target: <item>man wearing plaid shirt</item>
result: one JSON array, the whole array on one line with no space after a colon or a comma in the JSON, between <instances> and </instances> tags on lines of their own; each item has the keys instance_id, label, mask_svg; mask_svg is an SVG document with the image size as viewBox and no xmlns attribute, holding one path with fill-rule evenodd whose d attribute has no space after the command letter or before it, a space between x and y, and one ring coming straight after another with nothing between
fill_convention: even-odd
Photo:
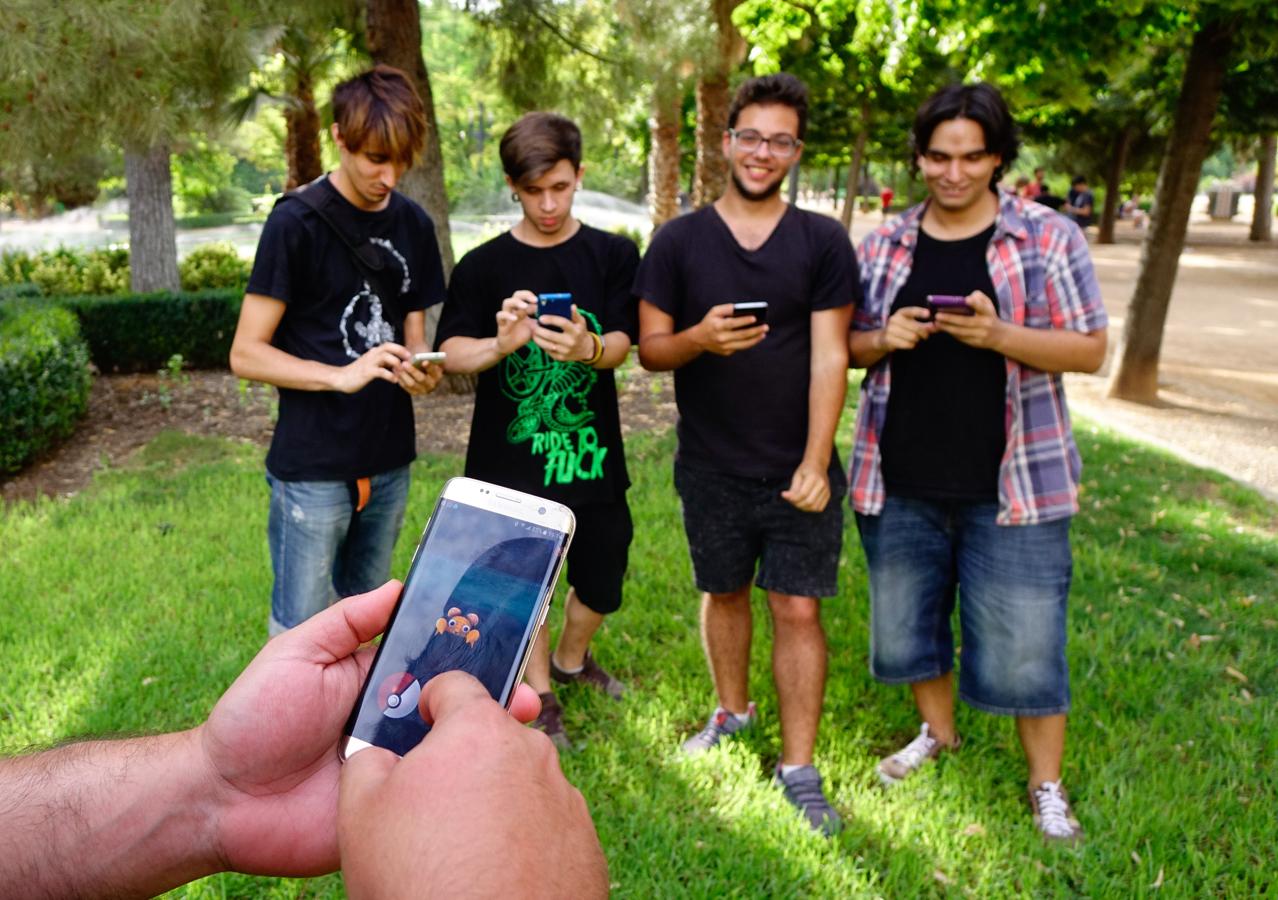
<instances>
[{"instance_id":1,"label":"man wearing plaid shirt","mask_svg":"<svg viewBox=\"0 0 1278 900\"><path fill-rule=\"evenodd\" d=\"M1066 603L1072 571L1069 536L1081 465L1071 432L1060 373L1097 370L1105 358L1107 320L1083 235L1076 225L1048 208L998 191L996 184L1018 153L1017 133L1006 104L993 86L951 85L932 96L918 111L912 133L914 161L928 188L929 199L868 235L858 252L865 303L857 308L849 343L852 366L865 367L848 488L869 567L872 612L871 672L881 682L910 684L923 723L918 736L878 765L881 781L890 786L959 743L953 708L954 643L950 620L958 595L962 650L958 694L969 706L1015 718L1028 765L1028 795L1035 824L1047 840L1076 841L1083 835L1060 781L1070 689L1065 650Z\"/></svg>"}]
</instances>

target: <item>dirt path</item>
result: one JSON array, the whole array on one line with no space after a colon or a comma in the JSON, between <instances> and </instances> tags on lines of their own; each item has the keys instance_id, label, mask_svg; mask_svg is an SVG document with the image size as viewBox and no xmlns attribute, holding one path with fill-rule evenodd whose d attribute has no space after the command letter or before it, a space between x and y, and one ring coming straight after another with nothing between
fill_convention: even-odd
<instances>
[{"instance_id":1,"label":"dirt path","mask_svg":"<svg viewBox=\"0 0 1278 900\"><path fill-rule=\"evenodd\" d=\"M1097 376L1068 375L1067 392L1072 410L1110 428L1165 448L1195 464L1211 467L1257 488L1278 501L1278 245L1249 244L1246 224L1192 221L1186 250L1181 258L1164 337L1160 369L1160 407L1151 407L1108 399L1104 392L1138 268L1141 235L1127 227L1120 228L1118 244L1092 247L1093 258L1111 320L1111 354L1106 366Z\"/></svg>"}]
</instances>

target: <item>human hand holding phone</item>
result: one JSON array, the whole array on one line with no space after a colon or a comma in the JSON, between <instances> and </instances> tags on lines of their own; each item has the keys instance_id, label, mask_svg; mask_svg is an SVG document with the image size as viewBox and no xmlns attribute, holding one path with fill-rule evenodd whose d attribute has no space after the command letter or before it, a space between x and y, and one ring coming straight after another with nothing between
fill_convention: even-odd
<instances>
[{"instance_id":1,"label":"human hand holding phone","mask_svg":"<svg viewBox=\"0 0 1278 900\"><path fill-rule=\"evenodd\" d=\"M976 291L965 298L965 308L971 311L965 314L939 310L935 318L935 328L948 334L963 343L979 349L998 349L1002 336L1009 325L1000 318L992 300L981 291Z\"/></svg>"},{"instance_id":2,"label":"human hand holding phone","mask_svg":"<svg viewBox=\"0 0 1278 900\"><path fill-rule=\"evenodd\" d=\"M225 867L236 871L305 876L334 870L338 864L335 796L341 767L337 755L342 725L372 663L374 649L363 646L384 631L400 591L400 582L394 580L373 591L346 599L268 642L220 699L205 723L192 732L218 794L208 805L213 813L212 844ZM269 723L262 711L271 710Z\"/></svg>"},{"instance_id":3,"label":"human hand holding phone","mask_svg":"<svg viewBox=\"0 0 1278 900\"><path fill-rule=\"evenodd\" d=\"M338 825L343 875L352 897L383 897L429 893L433 896L522 896L534 885L556 896L606 897L608 890L607 865L583 797L564 777L553 745L542 733L520 726L473 677L452 671L432 678L420 697L420 714L433 725L426 739L401 759L377 747L357 754L344 767L338 804ZM481 865L468 865L465 861L487 861Z\"/></svg>"},{"instance_id":4,"label":"human hand holding phone","mask_svg":"<svg viewBox=\"0 0 1278 900\"><path fill-rule=\"evenodd\" d=\"M572 295L567 293L538 295L538 316L537 327L534 332L534 342L555 361L588 361L595 356L596 345L585 319L572 302Z\"/></svg>"},{"instance_id":5,"label":"human hand holding phone","mask_svg":"<svg viewBox=\"0 0 1278 900\"><path fill-rule=\"evenodd\" d=\"M402 362L397 374L400 386L412 396L422 396L432 392L438 385L443 375L442 363L447 355L441 352L419 352L413 354L409 360Z\"/></svg>"},{"instance_id":6,"label":"human hand holding phone","mask_svg":"<svg viewBox=\"0 0 1278 900\"><path fill-rule=\"evenodd\" d=\"M762 341L768 332L769 325L752 323L748 317L735 314L734 303L724 303L711 307L701 321L690 330L692 339L703 350L723 357L753 347Z\"/></svg>"}]
</instances>

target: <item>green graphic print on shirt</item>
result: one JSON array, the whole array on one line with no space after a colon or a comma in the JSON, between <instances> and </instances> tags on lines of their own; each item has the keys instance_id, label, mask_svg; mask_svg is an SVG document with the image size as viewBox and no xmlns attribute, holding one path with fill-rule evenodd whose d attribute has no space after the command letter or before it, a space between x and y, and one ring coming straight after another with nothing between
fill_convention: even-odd
<instances>
[{"instance_id":1,"label":"green graphic print on shirt","mask_svg":"<svg viewBox=\"0 0 1278 900\"><path fill-rule=\"evenodd\" d=\"M556 362L532 341L503 360L501 386L503 393L517 404L516 414L507 429L507 440L512 446L530 441L530 454L544 457L544 485L600 480L603 476L603 464L609 448L599 445L598 433L590 424L597 416L588 406L589 395L598 378L595 368L576 362ZM590 312L579 310L596 332L601 332L598 320Z\"/></svg>"}]
</instances>

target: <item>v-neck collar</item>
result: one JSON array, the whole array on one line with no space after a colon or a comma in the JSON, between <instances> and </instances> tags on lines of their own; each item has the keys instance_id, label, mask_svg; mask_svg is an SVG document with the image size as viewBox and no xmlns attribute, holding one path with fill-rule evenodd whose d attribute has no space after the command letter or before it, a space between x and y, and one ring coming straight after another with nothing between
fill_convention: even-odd
<instances>
[{"instance_id":1,"label":"v-neck collar","mask_svg":"<svg viewBox=\"0 0 1278 900\"><path fill-rule=\"evenodd\" d=\"M768 235L758 247L751 249L744 247L737 239L731 228L713 203L709 207L716 220L726 233L728 237L740 252L751 255L760 253L774 239L782 224L791 214L794 208L791 204L787 203L781 217L779 217Z\"/></svg>"}]
</instances>

